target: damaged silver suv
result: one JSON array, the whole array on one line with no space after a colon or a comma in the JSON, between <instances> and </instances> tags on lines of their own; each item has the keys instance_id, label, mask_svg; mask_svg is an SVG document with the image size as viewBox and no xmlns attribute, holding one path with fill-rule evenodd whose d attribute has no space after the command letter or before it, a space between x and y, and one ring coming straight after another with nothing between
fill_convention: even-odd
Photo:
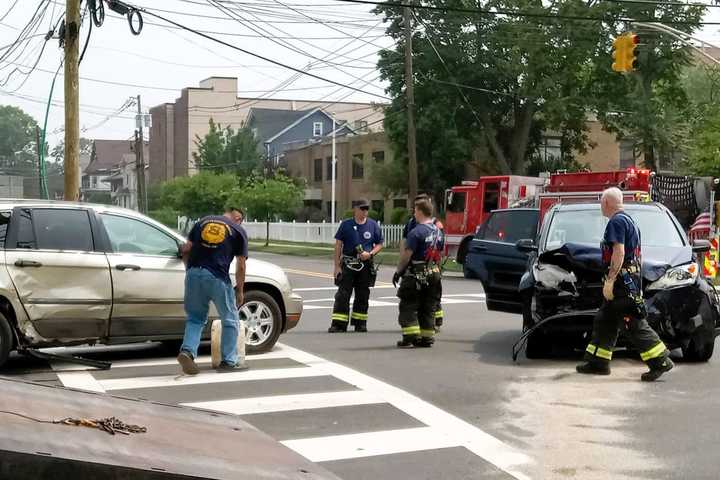
<instances>
[{"instance_id":1,"label":"damaged silver suv","mask_svg":"<svg viewBox=\"0 0 720 480\"><path fill-rule=\"evenodd\" d=\"M524 336L527 340L526 353L528 358L546 357L555 350L584 349L592 329L592 321L602 301L602 277L604 273L599 246L607 220L601 213L599 203L583 204L558 204L548 211L536 239L520 239L516 245L517 249L530 255L526 270L519 283L518 308L522 311ZM670 348L681 348L685 359L693 361L707 361L712 357L720 316L718 295L702 274L695 255L709 249L708 241L700 241L692 247L675 216L663 205L655 203L626 204L625 210L637 223L641 230L643 290L648 313L648 322ZM621 334L618 345L627 345Z\"/></svg>"},{"instance_id":2,"label":"damaged silver suv","mask_svg":"<svg viewBox=\"0 0 720 480\"><path fill-rule=\"evenodd\" d=\"M12 350L28 351L35 348L97 343L114 344L154 340L176 343L182 338L185 318L183 304L185 267L178 255L178 246L186 240L174 231L134 211L106 206L74 203L21 200L0 200L0 366L4 363ZM302 298L293 291L286 275L280 267L250 258L247 263L244 304L240 309L240 317L247 323L247 351L262 352L272 348L281 333L296 326L302 313Z\"/></svg>"}]
</instances>

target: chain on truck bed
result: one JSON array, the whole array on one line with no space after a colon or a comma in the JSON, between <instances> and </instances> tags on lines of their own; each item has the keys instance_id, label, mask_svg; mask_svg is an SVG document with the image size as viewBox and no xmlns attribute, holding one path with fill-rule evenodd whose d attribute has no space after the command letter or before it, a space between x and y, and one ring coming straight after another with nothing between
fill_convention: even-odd
<instances>
[{"instance_id":1,"label":"chain on truck bed","mask_svg":"<svg viewBox=\"0 0 720 480\"><path fill-rule=\"evenodd\" d=\"M129 424L127 424L115 417L110 417L99 419L73 418L69 417L59 420L45 420L36 418L16 412L0 410L0 413L17 416L29 420L39 423L86 427L98 429L112 435L119 434L127 435L147 432L147 427Z\"/></svg>"}]
</instances>

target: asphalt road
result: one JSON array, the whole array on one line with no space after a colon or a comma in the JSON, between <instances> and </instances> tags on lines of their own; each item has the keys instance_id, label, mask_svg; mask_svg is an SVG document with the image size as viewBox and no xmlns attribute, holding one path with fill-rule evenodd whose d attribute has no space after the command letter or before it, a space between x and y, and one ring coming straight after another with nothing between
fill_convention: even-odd
<instances>
[{"instance_id":1,"label":"asphalt road","mask_svg":"<svg viewBox=\"0 0 720 480\"><path fill-rule=\"evenodd\" d=\"M719 479L717 458L720 393L719 361L715 358L704 364L682 364L655 384L640 383L639 376L646 369L632 354L617 354L610 377L584 377L573 372L578 357L533 362L522 357L514 364L509 351L520 332L520 316L487 312L479 282L450 277L444 280L445 325L433 349L399 350L394 345L399 337L395 291L389 284L393 267L384 267L371 297L369 333L327 334L333 294L329 263L315 259L258 254L260 258L282 265L305 300L306 309L299 327L281 337L279 347L270 354L249 357L251 371L228 374L201 373L194 381L177 379L178 368L162 347L152 344L129 348L114 347L99 355L116 363L108 372L65 371L55 364L56 374L41 362L14 357L6 374L155 400L234 412L296 451L346 479L558 479Z\"/></svg>"}]
</instances>

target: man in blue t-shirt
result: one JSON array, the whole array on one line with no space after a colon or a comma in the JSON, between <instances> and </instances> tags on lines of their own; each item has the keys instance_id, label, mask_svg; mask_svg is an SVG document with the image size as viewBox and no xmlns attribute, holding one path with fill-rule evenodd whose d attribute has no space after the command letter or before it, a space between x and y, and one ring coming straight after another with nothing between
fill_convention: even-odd
<instances>
[{"instance_id":1,"label":"man in blue t-shirt","mask_svg":"<svg viewBox=\"0 0 720 480\"><path fill-rule=\"evenodd\" d=\"M400 298L398 321L402 329L402 339L396 344L400 348L429 347L433 346L435 330L434 314L439 304L442 290L439 264L438 247L441 240L441 234L432 217L432 205L429 198L421 198L414 202L414 216L418 225L410 230L401 250L401 254L398 266L393 278L393 284L401 283L396 295Z\"/></svg>"},{"instance_id":2,"label":"man in blue t-shirt","mask_svg":"<svg viewBox=\"0 0 720 480\"><path fill-rule=\"evenodd\" d=\"M210 216L200 219L193 227L188 237L188 241L181 249L186 266L185 293L184 303L187 316L183 343L177 359L185 374L194 375L199 372L195 360L203 329L207 321L210 302L214 304L222 322L221 349L222 361L218 367L218 371L236 371L248 369L245 364L238 363L237 352L237 342L239 323L238 307L244 303L245 266L248 255L248 244L246 232L240 225L244 212L238 207L229 208L223 216ZM232 260L236 260L236 288L234 291L229 272Z\"/></svg>"},{"instance_id":3,"label":"man in blue t-shirt","mask_svg":"<svg viewBox=\"0 0 720 480\"><path fill-rule=\"evenodd\" d=\"M648 364L649 371L642 374L641 379L645 381L653 381L675 366L668 356L669 351L647 322L641 284L641 233L634 221L623 209L623 195L620 189L613 187L604 191L601 198L601 208L603 215L609 219L601 246L603 263L607 269L603 287L603 303L594 320L592 338L586 350L584 363L575 367L579 373L609 375L611 370L609 365L620 328L625 328L632 343L639 352L642 360Z\"/></svg>"},{"instance_id":4,"label":"man in blue t-shirt","mask_svg":"<svg viewBox=\"0 0 720 480\"><path fill-rule=\"evenodd\" d=\"M367 332L367 327L370 287L374 282L375 268L372 258L383 248L383 236L380 226L372 219L368 218L369 202L365 199L354 202L353 217L341 222L335 236L334 269L335 283L338 287L333 308L329 333L346 332L350 321L356 332ZM349 302L354 289L355 296L351 316Z\"/></svg>"},{"instance_id":5,"label":"man in blue t-shirt","mask_svg":"<svg viewBox=\"0 0 720 480\"><path fill-rule=\"evenodd\" d=\"M441 285L437 304L434 308L435 332L439 332L444 322L444 312L441 305L442 291L441 292ZM432 217L433 224L438 228L440 237L439 237L436 248L441 256L444 249L444 227L442 223L439 219ZM412 215L403 228L402 239L400 246L400 251L402 251L406 240L410 231L418 225L414 215ZM428 199L432 204L432 199L428 194L422 193L415 197L413 203L414 203L422 199Z\"/></svg>"}]
</instances>

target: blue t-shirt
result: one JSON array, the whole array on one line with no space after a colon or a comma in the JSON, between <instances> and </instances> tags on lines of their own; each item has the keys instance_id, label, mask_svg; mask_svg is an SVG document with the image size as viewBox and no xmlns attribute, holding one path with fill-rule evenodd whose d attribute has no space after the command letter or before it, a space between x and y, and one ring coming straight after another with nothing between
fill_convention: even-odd
<instances>
[{"instance_id":1,"label":"blue t-shirt","mask_svg":"<svg viewBox=\"0 0 720 480\"><path fill-rule=\"evenodd\" d=\"M188 268L205 268L218 278L230 284L229 269L234 257L241 256L248 258L248 244L246 232L242 227L223 216L210 216L200 219L193 227L188 238L192 245L188 262Z\"/></svg>"},{"instance_id":2,"label":"blue t-shirt","mask_svg":"<svg viewBox=\"0 0 720 480\"><path fill-rule=\"evenodd\" d=\"M432 219L434 225L439 228L439 239L436 248L441 251L444 247L444 234L443 229L440 222L435 218ZM409 232L417 226L417 222L414 216L411 217L404 227L402 237L403 239L407 239Z\"/></svg>"},{"instance_id":3,"label":"blue t-shirt","mask_svg":"<svg viewBox=\"0 0 720 480\"><path fill-rule=\"evenodd\" d=\"M631 263L635 260L639 261L641 255L640 234L638 229L633 220L625 212L618 212L610 218L605 230L601 247L603 264L609 267L611 259L613 244L618 243L624 245L625 252L624 257L624 265Z\"/></svg>"},{"instance_id":4,"label":"blue t-shirt","mask_svg":"<svg viewBox=\"0 0 720 480\"><path fill-rule=\"evenodd\" d=\"M382 244L384 240L381 228L375 220L368 218L365 223L361 224L357 223L353 217L342 221L335 235L335 239L343 242L343 254L351 256L357 254L356 245L361 244L363 250L368 252L372 250L375 245Z\"/></svg>"},{"instance_id":5,"label":"blue t-shirt","mask_svg":"<svg viewBox=\"0 0 720 480\"><path fill-rule=\"evenodd\" d=\"M440 230L432 223L426 223L418 225L409 232L406 242L406 248L413 252L411 259L415 261L424 261L428 250L434 247L438 249L441 235Z\"/></svg>"}]
</instances>

